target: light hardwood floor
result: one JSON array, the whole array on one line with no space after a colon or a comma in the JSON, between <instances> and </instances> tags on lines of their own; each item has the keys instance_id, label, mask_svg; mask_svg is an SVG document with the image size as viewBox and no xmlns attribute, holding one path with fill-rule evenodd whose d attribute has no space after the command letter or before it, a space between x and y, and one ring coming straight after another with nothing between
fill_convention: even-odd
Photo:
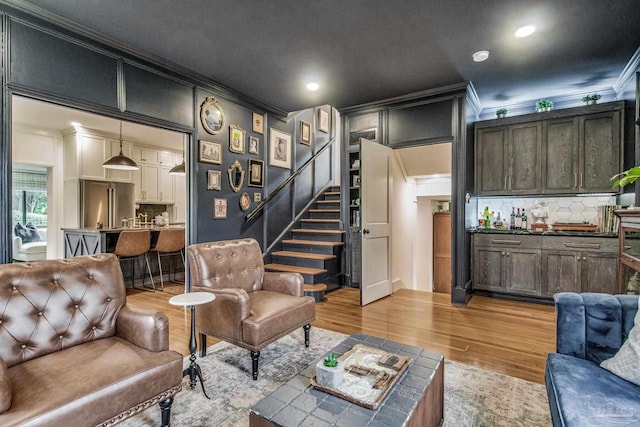
<instances>
[{"instance_id":1,"label":"light hardwood floor","mask_svg":"<svg viewBox=\"0 0 640 427\"><path fill-rule=\"evenodd\" d=\"M473 297L466 307L451 305L449 295L402 289L388 297L363 307L359 306L359 290L343 288L328 294L326 301L317 305L316 320L311 326L327 329L346 334L360 332L440 352L448 359L540 383L544 382L544 367L547 353L555 351L555 309L551 306L534 304L483 297ZM181 307L172 306L168 303L169 297L183 292L183 285L171 284L162 291L153 293L129 289L127 304L135 306L157 309L167 314L170 322L170 348L187 355L188 349L190 317L187 311ZM216 340L209 337L207 344L212 345Z\"/></svg>"}]
</instances>

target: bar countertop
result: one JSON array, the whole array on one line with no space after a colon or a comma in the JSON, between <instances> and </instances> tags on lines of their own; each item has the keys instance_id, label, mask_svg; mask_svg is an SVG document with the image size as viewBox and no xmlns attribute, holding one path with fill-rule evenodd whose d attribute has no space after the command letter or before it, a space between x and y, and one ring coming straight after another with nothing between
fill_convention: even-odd
<instances>
[{"instance_id":1,"label":"bar countertop","mask_svg":"<svg viewBox=\"0 0 640 427\"><path fill-rule=\"evenodd\" d=\"M88 233L92 233L96 234L103 233L119 233L126 230L128 231L130 230L135 231L142 230L161 231L167 229L185 229L185 225L181 224L179 225L158 226L144 227L138 227L134 228L128 227L127 228L119 227L107 228L107 227L99 229L95 228L62 228L61 230L65 232Z\"/></svg>"},{"instance_id":2,"label":"bar countertop","mask_svg":"<svg viewBox=\"0 0 640 427\"><path fill-rule=\"evenodd\" d=\"M531 235L554 236L588 237L597 237L616 238L618 237L617 233L608 233L592 231L565 231L549 230L541 232L540 231L522 230L485 228L474 228L466 230L471 233L488 234L499 234L522 235Z\"/></svg>"}]
</instances>

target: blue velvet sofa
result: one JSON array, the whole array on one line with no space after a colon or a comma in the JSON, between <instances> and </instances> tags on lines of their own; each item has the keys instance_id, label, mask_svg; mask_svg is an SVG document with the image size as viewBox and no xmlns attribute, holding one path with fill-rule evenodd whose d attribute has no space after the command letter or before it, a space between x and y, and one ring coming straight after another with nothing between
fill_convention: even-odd
<instances>
[{"instance_id":1,"label":"blue velvet sofa","mask_svg":"<svg viewBox=\"0 0 640 427\"><path fill-rule=\"evenodd\" d=\"M618 426L640 426L640 387L623 379L600 367L600 362L614 356L627 337L634 324L634 318L638 309L638 296L588 293L559 293L554 295L557 317L557 334L556 353L550 353L547 358L545 380L553 425L565 427L576 426L585 427Z\"/></svg>"}]
</instances>

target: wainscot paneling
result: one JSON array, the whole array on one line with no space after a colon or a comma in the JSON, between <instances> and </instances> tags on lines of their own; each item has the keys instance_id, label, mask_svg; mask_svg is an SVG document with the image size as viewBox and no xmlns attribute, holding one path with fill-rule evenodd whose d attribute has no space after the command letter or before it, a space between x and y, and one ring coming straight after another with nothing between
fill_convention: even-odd
<instances>
[{"instance_id":1,"label":"wainscot paneling","mask_svg":"<svg viewBox=\"0 0 640 427\"><path fill-rule=\"evenodd\" d=\"M117 76L118 62L117 58L76 43L69 39L52 32L46 32L11 20L10 27L10 58L11 68L9 82L28 88L69 99L73 99L114 108L118 108L117 87Z\"/></svg>"},{"instance_id":2,"label":"wainscot paneling","mask_svg":"<svg viewBox=\"0 0 640 427\"><path fill-rule=\"evenodd\" d=\"M389 134L388 138L390 146L401 143L422 141L440 138L444 140L450 140L452 137L452 102L450 98L445 100L416 105L408 106L397 109L392 109L389 111L388 124Z\"/></svg>"},{"instance_id":3,"label":"wainscot paneling","mask_svg":"<svg viewBox=\"0 0 640 427\"><path fill-rule=\"evenodd\" d=\"M132 112L141 114L192 127L194 123L193 98L193 85L176 81L176 80L125 62L124 67L124 76L126 92L126 110Z\"/></svg>"}]
</instances>

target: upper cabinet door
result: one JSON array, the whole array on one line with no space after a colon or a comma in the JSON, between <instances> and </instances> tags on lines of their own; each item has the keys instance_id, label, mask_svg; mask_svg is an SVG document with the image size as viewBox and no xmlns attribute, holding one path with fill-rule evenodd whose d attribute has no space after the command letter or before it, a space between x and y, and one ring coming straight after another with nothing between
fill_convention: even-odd
<instances>
[{"instance_id":1,"label":"upper cabinet door","mask_svg":"<svg viewBox=\"0 0 640 427\"><path fill-rule=\"evenodd\" d=\"M542 122L534 122L525 124L515 125L510 127L509 163L508 189L510 194L535 194L541 192L541 146Z\"/></svg>"},{"instance_id":2,"label":"upper cabinet door","mask_svg":"<svg viewBox=\"0 0 640 427\"><path fill-rule=\"evenodd\" d=\"M507 187L507 176L508 164L507 159L508 151L508 134L506 126L493 128L480 129L476 131L476 155L475 174L476 180L475 187L478 195L496 195L505 194Z\"/></svg>"},{"instance_id":3,"label":"upper cabinet door","mask_svg":"<svg viewBox=\"0 0 640 427\"><path fill-rule=\"evenodd\" d=\"M590 193L595 192L613 192L611 177L621 172L621 157L620 153L621 141L620 125L621 115L620 111L602 113L580 117L580 134L581 146L579 184L580 192Z\"/></svg>"},{"instance_id":4,"label":"upper cabinet door","mask_svg":"<svg viewBox=\"0 0 640 427\"><path fill-rule=\"evenodd\" d=\"M102 164L108 156L107 155L107 142L104 138L87 135L80 135L78 138L78 142L81 146L79 151L80 155L80 177L86 179L98 179L102 180L107 179L107 169L103 168Z\"/></svg>"},{"instance_id":5,"label":"upper cabinet door","mask_svg":"<svg viewBox=\"0 0 640 427\"><path fill-rule=\"evenodd\" d=\"M543 153L543 189L545 193L570 193L575 194L578 190L578 180L579 176L578 167L578 119L574 117L569 118L545 121L543 129L544 134Z\"/></svg>"}]
</instances>

